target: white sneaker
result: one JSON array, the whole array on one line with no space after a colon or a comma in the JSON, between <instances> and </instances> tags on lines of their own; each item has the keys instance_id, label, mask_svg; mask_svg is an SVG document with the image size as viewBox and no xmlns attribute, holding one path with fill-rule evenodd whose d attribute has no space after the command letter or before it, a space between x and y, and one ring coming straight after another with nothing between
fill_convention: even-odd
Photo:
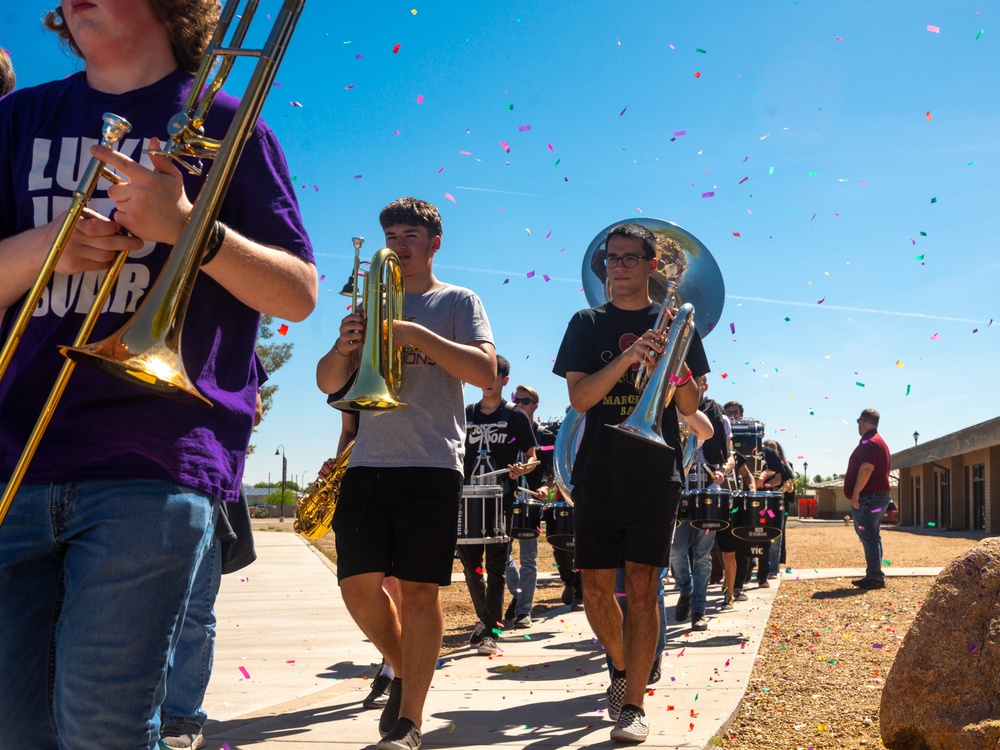
<instances>
[{"instance_id":1,"label":"white sneaker","mask_svg":"<svg viewBox=\"0 0 1000 750\"><path fill-rule=\"evenodd\" d=\"M627 703L622 709L616 725L610 733L611 739L615 741L640 743L646 741L649 731L649 726L643 709Z\"/></svg>"},{"instance_id":2,"label":"white sneaker","mask_svg":"<svg viewBox=\"0 0 1000 750\"><path fill-rule=\"evenodd\" d=\"M626 690L626 677L612 677L611 682L607 690L608 700L608 706L607 713L609 718L613 721L618 721L620 715L623 707Z\"/></svg>"},{"instance_id":3,"label":"white sneaker","mask_svg":"<svg viewBox=\"0 0 1000 750\"><path fill-rule=\"evenodd\" d=\"M478 648L477 653L480 655L495 655L498 651L498 647L495 639L491 636L484 636Z\"/></svg>"}]
</instances>

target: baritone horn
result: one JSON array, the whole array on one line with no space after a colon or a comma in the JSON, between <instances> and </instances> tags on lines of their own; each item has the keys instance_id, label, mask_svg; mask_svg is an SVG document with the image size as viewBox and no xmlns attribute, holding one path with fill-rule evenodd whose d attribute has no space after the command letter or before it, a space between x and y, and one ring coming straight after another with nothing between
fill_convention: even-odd
<instances>
[{"instance_id":1,"label":"baritone horn","mask_svg":"<svg viewBox=\"0 0 1000 750\"><path fill-rule=\"evenodd\" d=\"M216 161L194 202L193 209L160 274L132 319L114 337L89 345L88 339L129 253L117 254L72 345L58 348L68 359L60 372L0 500L0 523L2 523L77 363L81 363L158 394L176 398L191 404L209 407L213 404L198 391L184 370L180 341L184 319L206 244L215 227L220 207L245 143L251 135L306 0L284 0L265 45L257 50L241 48L258 2L248 0L228 46L223 45L241 0L227 0L182 112L173 117L167 127L171 135L162 152L196 174L201 174L201 167L181 157ZM26 326L55 266L101 175L116 183L124 181L98 160L92 158L74 194L71 206L0 356L0 378L5 371L23 335L22 317ZM256 57L258 61L225 137L221 140L205 137L203 125L209 108L228 77L234 58L240 56ZM112 146L130 127L126 120L106 113L102 145Z\"/></svg>"},{"instance_id":2,"label":"baritone horn","mask_svg":"<svg viewBox=\"0 0 1000 750\"><path fill-rule=\"evenodd\" d=\"M319 477L309 487L304 495L297 503L297 518L294 524L294 530L310 541L316 541L331 531L333 517L335 512L341 484L354 446L354 441L351 441L337 457L328 475Z\"/></svg>"},{"instance_id":3,"label":"baritone horn","mask_svg":"<svg viewBox=\"0 0 1000 750\"><path fill-rule=\"evenodd\" d=\"M397 255L390 248L382 248L375 254L365 275L362 295L365 320L365 332L355 381L345 396L331 405L337 409L384 411L408 408L398 397L402 382L403 348L393 346L393 322L402 319L403 312L404 292L401 270ZM355 238L356 253L360 253L363 238ZM352 310L357 310L357 296L355 291Z\"/></svg>"}]
</instances>

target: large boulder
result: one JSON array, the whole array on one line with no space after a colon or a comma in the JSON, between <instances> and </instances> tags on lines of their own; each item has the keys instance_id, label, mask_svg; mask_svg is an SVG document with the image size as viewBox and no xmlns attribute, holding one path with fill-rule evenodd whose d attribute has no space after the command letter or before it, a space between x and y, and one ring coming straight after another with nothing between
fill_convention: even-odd
<instances>
[{"instance_id":1,"label":"large boulder","mask_svg":"<svg viewBox=\"0 0 1000 750\"><path fill-rule=\"evenodd\" d=\"M1000 746L1000 539L990 537L945 568L936 580L905 638L888 675L881 698L880 717L881 736L885 747L896 750L991 750Z\"/></svg>"}]
</instances>

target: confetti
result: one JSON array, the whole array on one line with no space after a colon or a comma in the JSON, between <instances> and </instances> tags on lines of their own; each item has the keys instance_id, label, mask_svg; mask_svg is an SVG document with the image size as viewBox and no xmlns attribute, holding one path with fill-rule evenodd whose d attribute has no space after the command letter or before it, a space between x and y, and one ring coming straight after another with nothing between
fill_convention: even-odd
<instances>
[{"instance_id":1,"label":"confetti","mask_svg":"<svg viewBox=\"0 0 1000 750\"><path fill-rule=\"evenodd\" d=\"M895 363L898 368L902 369L905 367L904 362L903 364L901 360L897 360L896 363Z\"/></svg>"},{"instance_id":2,"label":"confetti","mask_svg":"<svg viewBox=\"0 0 1000 750\"><path fill-rule=\"evenodd\" d=\"M980 29L976 36L976 40L979 40L982 36L984 32L984 29Z\"/></svg>"},{"instance_id":3,"label":"confetti","mask_svg":"<svg viewBox=\"0 0 1000 750\"><path fill-rule=\"evenodd\" d=\"M415 16L418 12L417 9L411 9L411 14Z\"/></svg>"},{"instance_id":4,"label":"confetti","mask_svg":"<svg viewBox=\"0 0 1000 750\"><path fill-rule=\"evenodd\" d=\"M925 112L925 116L927 120L931 120L933 119L932 115L930 111Z\"/></svg>"},{"instance_id":5,"label":"confetti","mask_svg":"<svg viewBox=\"0 0 1000 750\"><path fill-rule=\"evenodd\" d=\"M396 44L395 44L392 50L392 54L397 54L402 46L398 43Z\"/></svg>"},{"instance_id":6,"label":"confetti","mask_svg":"<svg viewBox=\"0 0 1000 750\"><path fill-rule=\"evenodd\" d=\"M505 150L505 152L509 154L510 152L510 147L505 141L501 140L500 143L501 148Z\"/></svg>"},{"instance_id":7,"label":"confetti","mask_svg":"<svg viewBox=\"0 0 1000 750\"><path fill-rule=\"evenodd\" d=\"M696 71L694 74L695 79L696 78L700 78L701 77L701 73L700 71Z\"/></svg>"},{"instance_id":8,"label":"confetti","mask_svg":"<svg viewBox=\"0 0 1000 750\"><path fill-rule=\"evenodd\" d=\"M933 33L939 34L940 32L940 27L938 26L931 25L927 25L927 31Z\"/></svg>"},{"instance_id":9,"label":"confetti","mask_svg":"<svg viewBox=\"0 0 1000 750\"><path fill-rule=\"evenodd\" d=\"M911 386L909 383L906 387L906 391L905 396L911 395L910 394Z\"/></svg>"},{"instance_id":10,"label":"confetti","mask_svg":"<svg viewBox=\"0 0 1000 750\"><path fill-rule=\"evenodd\" d=\"M283 336L287 334L289 328L287 324L281 324L277 330L278 334Z\"/></svg>"},{"instance_id":11,"label":"confetti","mask_svg":"<svg viewBox=\"0 0 1000 750\"><path fill-rule=\"evenodd\" d=\"M935 341L940 340L939 332L938 334L937 332L931 336L929 340Z\"/></svg>"},{"instance_id":12,"label":"confetti","mask_svg":"<svg viewBox=\"0 0 1000 750\"><path fill-rule=\"evenodd\" d=\"M619 116L623 116L626 110L627 110L627 106L621 110L619 114Z\"/></svg>"},{"instance_id":13,"label":"confetti","mask_svg":"<svg viewBox=\"0 0 1000 750\"><path fill-rule=\"evenodd\" d=\"M522 125L518 127L519 132L524 132L532 130L531 129L531 125L529 124L525 124L527 125Z\"/></svg>"},{"instance_id":14,"label":"confetti","mask_svg":"<svg viewBox=\"0 0 1000 750\"><path fill-rule=\"evenodd\" d=\"M295 101L291 101L290 103L292 107L299 108L303 107L303 105L299 102Z\"/></svg>"},{"instance_id":15,"label":"confetti","mask_svg":"<svg viewBox=\"0 0 1000 750\"><path fill-rule=\"evenodd\" d=\"M862 388L866 387L865 384L859 381L856 381L855 385Z\"/></svg>"},{"instance_id":16,"label":"confetti","mask_svg":"<svg viewBox=\"0 0 1000 750\"><path fill-rule=\"evenodd\" d=\"M685 130L680 130L678 131L674 131L673 134L674 137L679 137L687 135Z\"/></svg>"},{"instance_id":17,"label":"confetti","mask_svg":"<svg viewBox=\"0 0 1000 750\"><path fill-rule=\"evenodd\" d=\"M819 304L823 304L824 300L825 302L825 297L821 299L816 303Z\"/></svg>"},{"instance_id":18,"label":"confetti","mask_svg":"<svg viewBox=\"0 0 1000 750\"><path fill-rule=\"evenodd\" d=\"M932 197L930 202L932 203L930 204L936 204L938 199L936 197Z\"/></svg>"},{"instance_id":19,"label":"confetti","mask_svg":"<svg viewBox=\"0 0 1000 750\"><path fill-rule=\"evenodd\" d=\"M533 278L535 275L535 271L533 270L531 271L530 271L526 274L526 278Z\"/></svg>"},{"instance_id":20,"label":"confetti","mask_svg":"<svg viewBox=\"0 0 1000 750\"><path fill-rule=\"evenodd\" d=\"M708 198L716 196L714 191L709 191L707 192L703 192L701 196L703 198Z\"/></svg>"},{"instance_id":21,"label":"confetti","mask_svg":"<svg viewBox=\"0 0 1000 750\"><path fill-rule=\"evenodd\" d=\"M735 323L730 322L732 323L728 324L730 325L731 334L735 334Z\"/></svg>"},{"instance_id":22,"label":"confetti","mask_svg":"<svg viewBox=\"0 0 1000 750\"><path fill-rule=\"evenodd\" d=\"M446 192L444 195L445 198L453 203L457 203L456 199L449 193Z\"/></svg>"},{"instance_id":23,"label":"confetti","mask_svg":"<svg viewBox=\"0 0 1000 750\"><path fill-rule=\"evenodd\" d=\"M247 670L244 666L239 666L239 670L245 678L249 680L250 678L249 672Z\"/></svg>"},{"instance_id":24,"label":"confetti","mask_svg":"<svg viewBox=\"0 0 1000 750\"><path fill-rule=\"evenodd\" d=\"M732 232L732 235L736 237L741 237L741 236L740 232L736 231Z\"/></svg>"},{"instance_id":25,"label":"confetti","mask_svg":"<svg viewBox=\"0 0 1000 750\"><path fill-rule=\"evenodd\" d=\"M424 99L424 96L422 95L418 95L416 99L416 102L419 104L423 103Z\"/></svg>"},{"instance_id":26,"label":"confetti","mask_svg":"<svg viewBox=\"0 0 1000 750\"><path fill-rule=\"evenodd\" d=\"M746 176L740 180L738 184L742 185L744 183L749 179L748 176Z\"/></svg>"}]
</instances>

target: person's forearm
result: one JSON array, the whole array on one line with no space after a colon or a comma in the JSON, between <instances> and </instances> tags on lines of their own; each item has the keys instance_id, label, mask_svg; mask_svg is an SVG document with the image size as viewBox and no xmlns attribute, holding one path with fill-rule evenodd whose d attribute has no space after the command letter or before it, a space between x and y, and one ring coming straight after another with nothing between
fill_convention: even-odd
<instances>
[{"instance_id":1,"label":"person's forearm","mask_svg":"<svg viewBox=\"0 0 1000 750\"><path fill-rule=\"evenodd\" d=\"M356 368L354 354L346 355L340 354L336 342L328 353L321 358L317 365L316 378L317 385L320 391L327 394L334 393L342 388L348 381Z\"/></svg>"},{"instance_id":2,"label":"person's forearm","mask_svg":"<svg viewBox=\"0 0 1000 750\"><path fill-rule=\"evenodd\" d=\"M318 284L315 266L284 250L255 243L227 226L224 240L218 252L202 270L225 288L234 296L249 307L275 317L294 322L302 321L313 311L317 300Z\"/></svg>"},{"instance_id":3,"label":"person's forearm","mask_svg":"<svg viewBox=\"0 0 1000 750\"><path fill-rule=\"evenodd\" d=\"M701 392L694 378L690 377L683 385L676 388L674 392L673 401L678 413L685 417L687 417L697 412L701 399ZM684 367L680 376L682 382L691 372L685 367Z\"/></svg>"},{"instance_id":4,"label":"person's forearm","mask_svg":"<svg viewBox=\"0 0 1000 750\"><path fill-rule=\"evenodd\" d=\"M571 406L580 414L584 414L604 398L628 371L632 363L620 355L597 372L567 379Z\"/></svg>"}]
</instances>

